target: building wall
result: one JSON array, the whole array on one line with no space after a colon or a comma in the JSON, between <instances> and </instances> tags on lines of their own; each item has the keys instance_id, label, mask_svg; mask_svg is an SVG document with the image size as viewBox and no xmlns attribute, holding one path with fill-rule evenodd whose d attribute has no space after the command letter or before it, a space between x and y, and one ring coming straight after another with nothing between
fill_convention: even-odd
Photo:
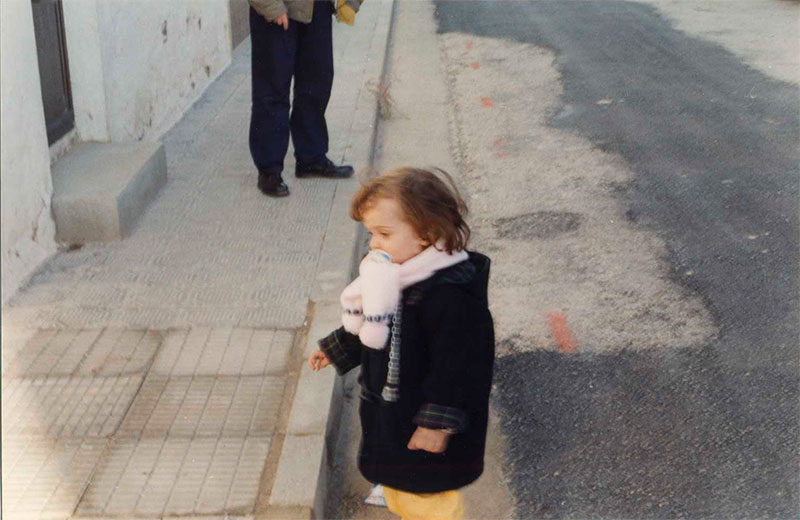
<instances>
[{"instance_id":1,"label":"building wall","mask_svg":"<svg viewBox=\"0 0 800 520\"><path fill-rule=\"evenodd\" d=\"M78 53L72 50L80 48L82 52L78 59L85 60L87 82L82 85L73 80L76 111L83 117L78 123L79 133L95 140L127 141L132 140L156 140L175 123L208 86L230 63L232 54L229 4L228 0L107 0L100 1L64 0L68 52L71 62ZM98 79L102 80L102 96L97 95ZM105 124L95 122L95 117L105 120Z\"/></svg>"},{"instance_id":2,"label":"building wall","mask_svg":"<svg viewBox=\"0 0 800 520\"><path fill-rule=\"evenodd\" d=\"M101 39L103 32L99 27L97 2L92 0L62 0L66 43L69 65L77 141L110 141L109 128L109 120L107 111Z\"/></svg>"},{"instance_id":3,"label":"building wall","mask_svg":"<svg viewBox=\"0 0 800 520\"><path fill-rule=\"evenodd\" d=\"M6 301L24 279L35 267L56 250L54 221L51 216L50 203L52 192L49 152L45 127L31 4L30 0L3 0L0 22L0 145L0 182L2 222L0 226L2 285L2 302Z\"/></svg>"},{"instance_id":4,"label":"building wall","mask_svg":"<svg viewBox=\"0 0 800 520\"><path fill-rule=\"evenodd\" d=\"M75 118L75 131L67 138L71 141L158 141L183 115L202 94L207 86L230 64L232 56L231 0L62 0L66 41ZM52 193L50 154L46 136L30 0L2 0L0 35L2 42L2 137L2 302L6 302L40 263L56 250L55 227L50 208ZM58 157L70 147L56 142L53 157Z\"/></svg>"},{"instance_id":5,"label":"building wall","mask_svg":"<svg viewBox=\"0 0 800 520\"><path fill-rule=\"evenodd\" d=\"M229 6L231 21L231 32L232 46L234 49L244 40L249 36L249 4L248 0L229 0Z\"/></svg>"}]
</instances>

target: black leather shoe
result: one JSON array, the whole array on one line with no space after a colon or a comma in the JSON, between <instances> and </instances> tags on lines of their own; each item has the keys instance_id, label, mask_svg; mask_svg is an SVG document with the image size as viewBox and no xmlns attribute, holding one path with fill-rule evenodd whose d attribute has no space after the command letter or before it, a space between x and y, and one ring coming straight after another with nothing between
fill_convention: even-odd
<instances>
[{"instance_id":1,"label":"black leather shoe","mask_svg":"<svg viewBox=\"0 0 800 520\"><path fill-rule=\"evenodd\" d=\"M354 172L353 167L348 165L337 166L330 160L326 158L323 162L310 165L297 164L295 172L296 177L300 178L313 177L320 177L337 179L348 178L352 176Z\"/></svg>"},{"instance_id":2,"label":"black leather shoe","mask_svg":"<svg viewBox=\"0 0 800 520\"><path fill-rule=\"evenodd\" d=\"M289 190L287 186L280 175L278 174L266 172L259 172L258 185L259 190L265 195L273 197L284 197L289 195Z\"/></svg>"}]
</instances>

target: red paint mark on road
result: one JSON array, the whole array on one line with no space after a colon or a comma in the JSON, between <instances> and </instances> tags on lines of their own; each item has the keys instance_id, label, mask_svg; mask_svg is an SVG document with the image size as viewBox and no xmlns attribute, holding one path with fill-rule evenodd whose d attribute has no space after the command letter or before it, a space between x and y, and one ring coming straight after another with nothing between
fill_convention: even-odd
<instances>
[{"instance_id":1,"label":"red paint mark on road","mask_svg":"<svg viewBox=\"0 0 800 520\"><path fill-rule=\"evenodd\" d=\"M500 138L495 140L492 144L492 148L495 155L499 157L504 157L508 156L508 152L504 148L507 142L504 138Z\"/></svg>"},{"instance_id":2,"label":"red paint mark on road","mask_svg":"<svg viewBox=\"0 0 800 520\"><path fill-rule=\"evenodd\" d=\"M466 44L466 49L468 50L472 50L473 46L472 42L471 41L467 41Z\"/></svg>"},{"instance_id":3,"label":"red paint mark on road","mask_svg":"<svg viewBox=\"0 0 800 520\"><path fill-rule=\"evenodd\" d=\"M472 69L476 70L480 69L480 66L478 62L474 61L470 64L472 68Z\"/></svg>"},{"instance_id":4,"label":"red paint mark on road","mask_svg":"<svg viewBox=\"0 0 800 520\"><path fill-rule=\"evenodd\" d=\"M577 345L570 331L564 314L555 312L550 312L547 316L558 350L563 353L577 353Z\"/></svg>"},{"instance_id":5,"label":"red paint mark on road","mask_svg":"<svg viewBox=\"0 0 800 520\"><path fill-rule=\"evenodd\" d=\"M483 107L490 108L494 106L494 102L488 97L481 97L481 102L483 106Z\"/></svg>"}]
</instances>

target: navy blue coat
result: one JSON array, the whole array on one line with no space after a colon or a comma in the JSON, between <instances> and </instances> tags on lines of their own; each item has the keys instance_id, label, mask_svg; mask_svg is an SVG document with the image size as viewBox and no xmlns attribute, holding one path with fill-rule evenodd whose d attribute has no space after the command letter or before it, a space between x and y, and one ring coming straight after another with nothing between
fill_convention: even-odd
<instances>
[{"instance_id":1,"label":"navy blue coat","mask_svg":"<svg viewBox=\"0 0 800 520\"><path fill-rule=\"evenodd\" d=\"M405 491L417 493L431 493L461 488L477 479L483 470L494 355L494 330L487 299L490 259L478 253L470 252L468 260L437 272L430 278L404 289L402 296L399 399L395 402L387 402L380 397L388 373L389 347L379 350L364 347L357 337L340 328L321 340L319 345L342 375L360 364L361 399L359 409L362 431L358 467L367 480ZM411 436L419 425L432 428L447 428L453 431L446 452L439 454L406 448Z\"/></svg>"}]
</instances>

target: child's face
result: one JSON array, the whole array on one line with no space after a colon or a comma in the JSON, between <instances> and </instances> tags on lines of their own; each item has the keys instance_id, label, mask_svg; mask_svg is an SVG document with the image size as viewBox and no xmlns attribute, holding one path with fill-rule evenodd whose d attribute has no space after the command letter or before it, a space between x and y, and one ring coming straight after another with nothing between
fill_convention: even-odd
<instances>
[{"instance_id":1,"label":"child's face","mask_svg":"<svg viewBox=\"0 0 800 520\"><path fill-rule=\"evenodd\" d=\"M363 214L363 223L371 234L370 245L370 250L379 249L385 251L392 257L393 262L401 264L418 254L429 245L421 238L417 234L413 227L406 221L400 204L394 198L380 198L368 209Z\"/></svg>"}]
</instances>

